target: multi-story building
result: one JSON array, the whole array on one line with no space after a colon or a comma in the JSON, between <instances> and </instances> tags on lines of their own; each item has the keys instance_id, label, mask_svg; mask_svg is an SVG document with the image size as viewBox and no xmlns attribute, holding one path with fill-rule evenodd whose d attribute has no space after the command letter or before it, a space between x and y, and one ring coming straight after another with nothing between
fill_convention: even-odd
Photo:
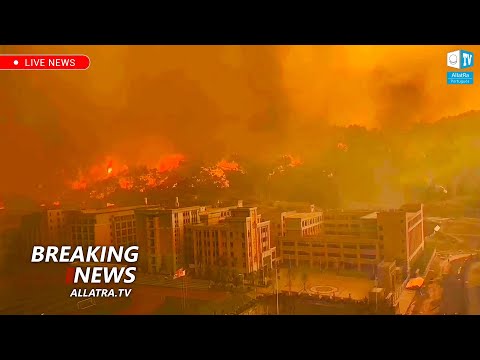
<instances>
[{"instance_id":1,"label":"multi-story building","mask_svg":"<svg viewBox=\"0 0 480 360\"><path fill-rule=\"evenodd\" d=\"M20 230L22 241L26 246L41 245L52 245L59 246L65 243L67 239L67 230L66 217L69 210L54 208L23 215L21 219Z\"/></svg>"},{"instance_id":2,"label":"multi-story building","mask_svg":"<svg viewBox=\"0 0 480 360\"><path fill-rule=\"evenodd\" d=\"M66 215L68 211L61 209L46 209L47 231L47 241L49 245L61 245L65 242L67 234L66 221Z\"/></svg>"},{"instance_id":3,"label":"multi-story building","mask_svg":"<svg viewBox=\"0 0 480 360\"><path fill-rule=\"evenodd\" d=\"M236 207L224 212L224 216L213 222L208 221L188 226L189 236L193 244L194 262L195 273L198 275L226 269L231 273L244 274L271 269L276 258L275 249L271 247L270 238L270 221L262 221L256 207Z\"/></svg>"},{"instance_id":4,"label":"multi-story building","mask_svg":"<svg viewBox=\"0 0 480 360\"><path fill-rule=\"evenodd\" d=\"M137 235L140 242L140 257L147 271L153 273L173 273L180 268L187 266L185 258L189 256L185 251L185 225L198 223L200 219L200 212L205 208L200 206L194 206L192 207L178 208L172 209L154 208L139 210L135 212L137 228Z\"/></svg>"},{"instance_id":5,"label":"multi-story building","mask_svg":"<svg viewBox=\"0 0 480 360\"><path fill-rule=\"evenodd\" d=\"M226 218L231 216L231 210L237 208L237 206L231 206L229 207L201 207L199 215L200 223L206 225L214 225L223 222ZM194 238L193 235L193 231L191 226L187 226L185 230L185 264L188 264L188 267L195 270ZM243 206L240 200L238 205L239 206Z\"/></svg>"},{"instance_id":6,"label":"multi-story building","mask_svg":"<svg viewBox=\"0 0 480 360\"><path fill-rule=\"evenodd\" d=\"M67 231L67 235L66 244L74 246L127 246L138 245L136 231L135 209L144 208L148 206L135 206L133 207L127 207L111 208L88 210L70 211L66 213L65 220Z\"/></svg>"},{"instance_id":7,"label":"multi-story building","mask_svg":"<svg viewBox=\"0 0 480 360\"><path fill-rule=\"evenodd\" d=\"M329 210L318 212L287 214L282 214L282 224L283 234L279 239L282 262L283 266L300 266L328 268L348 268L360 271L375 272L376 267L382 260L389 261L394 261L408 273L424 249L423 214L423 204L411 204L395 210L374 212L366 211L355 211Z\"/></svg>"},{"instance_id":8,"label":"multi-story building","mask_svg":"<svg viewBox=\"0 0 480 360\"><path fill-rule=\"evenodd\" d=\"M38 212L33 213L22 216L20 226L20 235L22 243L30 252L34 245L43 245L47 243L48 232L47 229L47 219L44 213Z\"/></svg>"}]
</instances>

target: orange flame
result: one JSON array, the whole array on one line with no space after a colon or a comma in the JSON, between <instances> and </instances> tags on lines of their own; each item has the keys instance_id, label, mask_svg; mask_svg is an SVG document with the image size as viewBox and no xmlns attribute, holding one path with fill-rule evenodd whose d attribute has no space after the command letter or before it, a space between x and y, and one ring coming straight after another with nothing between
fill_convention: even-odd
<instances>
[{"instance_id":1,"label":"orange flame","mask_svg":"<svg viewBox=\"0 0 480 360\"><path fill-rule=\"evenodd\" d=\"M222 170L225 171L242 171L239 164L234 161L220 160L216 165L217 168Z\"/></svg>"},{"instance_id":2,"label":"orange flame","mask_svg":"<svg viewBox=\"0 0 480 360\"><path fill-rule=\"evenodd\" d=\"M206 174L212 178L215 184L221 185L219 186L222 187L228 187L229 185L228 181L226 178L225 173L222 169L214 168L210 168L202 167L202 172Z\"/></svg>"},{"instance_id":3,"label":"orange flame","mask_svg":"<svg viewBox=\"0 0 480 360\"><path fill-rule=\"evenodd\" d=\"M71 185L72 189L77 190L85 190L87 188L87 184L86 180L82 179L83 180L79 180L73 181Z\"/></svg>"},{"instance_id":4,"label":"orange flame","mask_svg":"<svg viewBox=\"0 0 480 360\"><path fill-rule=\"evenodd\" d=\"M342 142L340 142L337 144L337 148L341 151L347 152L349 148L348 149L348 145Z\"/></svg>"},{"instance_id":5,"label":"orange flame","mask_svg":"<svg viewBox=\"0 0 480 360\"><path fill-rule=\"evenodd\" d=\"M131 190L133 188L134 184L133 180L131 178L127 178L123 177L119 179L119 186L123 189L127 190Z\"/></svg>"},{"instance_id":6,"label":"orange flame","mask_svg":"<svg viewBox=\"0 0 480 360\"><path fill-rule=\"evenodd\" d=\"M170 154L172 155L168 155L159 161L156 167L156 169L160 172L166 172L171 171L179 167L185 160L185 156L181 154Z\"/></svg>"},{"instance_id":7,"label":"orange flame","mask_svg":"<svg viewBox=\"0 0 480 360\"><path fill-rule=\"evenodd\" d=\"M279 173L284 173L287 167L293 168L297 167L303 164L303 162L300 158L292 156L293 155L287 154L281 157L283 164L280 165L275 168L269 173L268 178L270 179L275 175Z\"/></svg>"},{"instance_id":8,"label":"orange flame","mask_svg":"<svg viewBox=\"0 0 480 360\"><path fill-rule=\"evenodd\" d=\"M91 166L88 170L84 172L80 170L78 178L70 183L70 187L74 190L82 190L87 189L91 185L95 183L128 171L128 167L125 165L114 166L115 163L120 164L120 162L115 162L110 158L108 158L105 163ZM106 167L106 173L104 172Z\"/></svg>"},{"instance_id":9,"label":"orange flame","mask_svg":"<svg viewBox=\"0 0 480 360\"><path fill-rule=\"evenodd\" d=\"M284 155L283 158L286 162L286 165L290 167L297 167L303 164L303 163L300 158L296 157L293 156L288 154L289 155Z\"/></svg>"},{"instance_id":10,"label":"orange flame","mask_svg":"<svg viewBox=\"0 0 480 360\"><path fill-rule=\"evenodd\" d=\"M215 185L220 188L226 188L230 187L230 182L227 178L226 172L239 172L244 173L238 163L232 161L232 162L225 160L220 160L215 166L207 168L202 166L202 172L208 174L212 179Z\"/></svg>"},{"instance_id":11,"label":"orange flame","mask_svg":"<svg viewBox=\"0 0 480 360\"><path fill-rule=\"evenodd\" d=\"M60 201L54 201L53 204L55 206L60 206Z\"/></svg>"}]
</instances>

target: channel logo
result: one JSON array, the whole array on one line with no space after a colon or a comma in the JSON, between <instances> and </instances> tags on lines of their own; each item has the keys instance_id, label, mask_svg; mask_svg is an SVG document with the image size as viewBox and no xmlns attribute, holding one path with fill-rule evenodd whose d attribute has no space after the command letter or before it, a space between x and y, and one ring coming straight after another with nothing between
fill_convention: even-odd
<instances>
[{"instance_id":1,"label":"channel logo","mask_svg":"<svg viewBox=\"0 0 480 360\"><path fill-rule=\"evenodd\" d=\"M463 70L474 66L474 54L471 52L463 50L458 50L447 53L447 67L454 68L459 70ZM474 81L474 71L452 71L447 73L447 85L473 85Z\"/></svg>"},{"instance_id":2,"label":"channel logo","mask_svg":"<svg viewBox=\"0 0 480 360\"><path fill-rule=\"evenodd\" d=\"M474 66L474 54L471 52L463 50L458 50L451 52L447 53L447 66L452 68L459 69L463 69L470 68Z\"/></svg>"}]
</instances>

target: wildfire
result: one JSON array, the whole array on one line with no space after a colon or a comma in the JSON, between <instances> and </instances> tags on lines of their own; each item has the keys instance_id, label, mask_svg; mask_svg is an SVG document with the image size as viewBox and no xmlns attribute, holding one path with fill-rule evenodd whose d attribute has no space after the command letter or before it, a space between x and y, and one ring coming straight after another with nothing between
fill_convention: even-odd
<instances>
[{"instance_id":1,"label":"wildfire","mask_svg":"<svg viewBox=\"0 0 480 360\"><path fill-rule=\"evenodd\" d=\"M234 161L221 160L216 164L216 168L225 171L232 171L243 172L239 164Z\"/></svg>"},{"instance_id":2,"label":"wildfire","mask_svg":"<svg viewBox=\"0 0 480 360\"><path fill-rule=\"evenodd\" d=\"M72 182L71 186L73 190L85 190L87 187L87 183L86 181L82 179L83 180L77 180Z\"/></svg>"},{"instance_id":3,"label":"wildfire","mask_svg":"<svg viewBox=\"0 0 480 360\"><path fill-rule=\"evenodd\" d=\"M337 149L344 152L347 152L349 148L348 145L342 142L339 142L337 145Z\"/></svg>"},{"instance_id":4,"label":"wildfire","mask_svg":"<svg viewBox=\"0 0 480 360\"><path fill-rule=\"evenodd\" d=\"M156 168L160 173L171 171L178 168L185 160L185 156L181 154L170 154L172 155L167 155L167 156L160 160Z\"/></svg>"},{"instance_id":5,"label":"wildfire","mask_svg":"<svg viewBox=\"0 0 480 360\"><path fill-rule=\"evenodd\" d=\"M60 206L60 201L54 201L53 204L53 206L58 206L56 207Z\"/></svg>"},{"instance_id":6,"label":"wildfire","mask_svg":"<svg viewBox=\"0 0 480 360\"><path fill-rule=\"evenodd\" d=\"M0 201L0 210L5 210L5 206L3 202L4 201Z\"/></svg>"},{"instance_id":7,"label":"wildfire","mask_svg":"<svg viewBox=\"0 0 480 360\"><path fill-rule=\"evenodd\" d=\"M117 159L113 159L112 157L108 157L103 164L97 164L92 166L86 171L80 171L76 179L70 182L71 189L76 190L84 190L89 189L91 198L99 199L103 198L113 192L118 188L129 190L143 190L161 185L168 178L164 176L160 176L161 173L170 172L178 168L185 160L185 156L181 154L172 154L164 157L154 165L149 168L145 167L142 174L135 173L135 171L130 171L129 167ZM101 191L97 191L96 186L110 179L116 179L116 184L109 183L108 188Z\"/></svg>"},{"instance_id":8,"label":"wildfire","mask_svg":"<svg viewBox=\"0 0 480 360\"><path fill-rule=\"evenodd\" d=\"M224 188L228 188L230 185L230 183L226 176L225 172L221 169L217 168L208 168L202 167L202 172L206 174L210 177L211 177L214 183L217 187Z\"/></svg>"},{"instance_id":9,"label":"wildfire","mask_svg":"<svg viewBox=\"0 0 480 360\"><path fill-rule=\"evenodd\" d=\"M129 190L133 189L134 185L134 182L132 178L129 178L124 177L120 178L118 183L119 183L120 188L127 190Z\"/></svg>"},{"instance_id":10,"label":"wildfire","mask_svg":"<svg viewBox=\"0 0 480 360\"><path fill-rule=\"evenodd\" d=\"M107 199L111 194L120 189L144 193L149 189L159 188L170 189L184 186L195 187L197 183L212 183L218 188L226 188L230 187L229 173L236 173L245 174L244 170L237 162L223 159L211 166L199 168L200 172L199 177L193 176L187 179L181 177L181 173L175 173L175 170L179 168L185 161L185 156L181 154L173 154L162 157L157 163L147 166L138 164L133 167L128 167L116 159L109 158L102 164L98 164L91 167L86 171L80 172L76 180L71 182L70 185L73 190L87 190L91 199ZM293 157L287 162L293 167L298 165L301 162Z\"/></svg>"},{"instance_id":11,"label":"wildfire","mask_svg":"<svg viewBox=\"0 0 480 360\"><path fill-rule=\"evenodd\" d=\"M292 156L293 155L287 154L282 156L281 157L281 164L275 168L270 172L268 177L269 179L275 175L279 173L283 173L288 168L295 168L303 164L303 162L300 158Z\"/></svg>"},{"instance_id":12,"label":"wildfire","mask_svg":"<svg viewBox=\"0 0 480 360\"><path fill-rule=\"evenodd\" d=\"M230 182L227 177L227 172L238 172L244 174L244 170L241 168L239 164L233 161L221 160L213 166L208 168L202 166L202 172L210 177L213 181L216 186L220 188L226 188L230 187Z\"/></svg>"}]
</instances>

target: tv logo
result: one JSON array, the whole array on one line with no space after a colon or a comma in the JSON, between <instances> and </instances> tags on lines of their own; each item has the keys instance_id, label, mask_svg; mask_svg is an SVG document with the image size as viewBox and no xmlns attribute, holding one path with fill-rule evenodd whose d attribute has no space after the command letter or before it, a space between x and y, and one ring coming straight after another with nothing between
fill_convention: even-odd
<instances>
[{"instance_id":1,"label":"tv logo","mask_svg":"<svg viewBox=\"0 0 480 360\"><path fill-rule=\"evenodd\" d=\"M449 52L447 55L447 66L450 67L458 69L463 69L472 67L474 64L474 56L472 52L470 52L463 50L456 50L458 51Z\"/></svg>"}]
</instances>

